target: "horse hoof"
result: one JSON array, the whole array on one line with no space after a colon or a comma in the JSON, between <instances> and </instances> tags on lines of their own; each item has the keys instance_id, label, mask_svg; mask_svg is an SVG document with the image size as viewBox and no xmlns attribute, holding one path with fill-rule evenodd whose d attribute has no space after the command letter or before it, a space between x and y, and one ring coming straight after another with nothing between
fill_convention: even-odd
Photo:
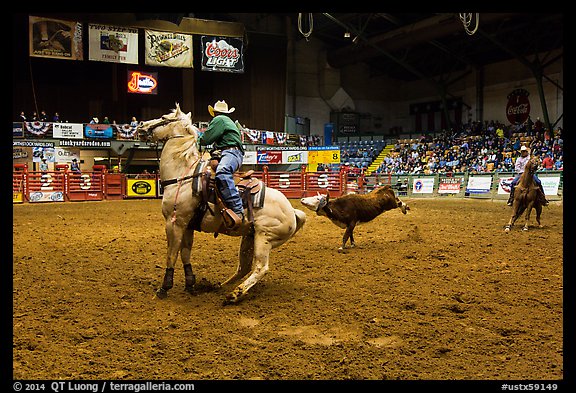
<instances>
[{"instance_id":1,"label":"horse hoof","mask_svg":"<svg viewBox=\"0 0 576 393\"><path fill-rule=\"evenodd\" d=\"M165 299L167 297L168 293L164 288L159 288L156 292L157 297L161 299Z\"/></svg>"},{"instance_id":2,"label":"horse hoof","mask_svg":"<svg viewBox=\"0 0 576 393\"><path fill-rule=\"evenodd\" d=\"M195 294L196 292L195 288L192 286L186 286L185 288L185 292L187 292L191 294Z\"/></svg>"},{"instance_id":3,"label":"horse hoof","mask_svg":"<svg viewBox=\"0 0 576 393\"><path fill-rule=\"evenodd\" d=\"M528 231L528 227L523 227L522 230L524 231Z\"/></svg>"},{"instance_id":4,"label":"horse hoof","mask_svg":"<svg viewBox=\"0 0 576 393\"><path fill-rule=\"evenodd\" d=\"M343 247L339 247L337 251L340 253L344 253L345 251Z\"/></svg>"},{"instance_id":5,"label":"horse hoof","mask_svg":"<svg viewBox=\"0 0 576 393\"><path fill-rule=\"evenodd\" d=\"M226 296L224 302L223 300L223 305L229 305L237 303L239 301L239 297L232 293L231 293Z\"/></svg>"},{"instance_id":6,"label":"horse hoof","mask_svg":"<svg viewBox=\"0 0 576 393\"><path fill-rule=\"evenodd\" d=\"M505 228L505 232L508 233L510 232L510 228Z\"/></svg>"}]
</instances>

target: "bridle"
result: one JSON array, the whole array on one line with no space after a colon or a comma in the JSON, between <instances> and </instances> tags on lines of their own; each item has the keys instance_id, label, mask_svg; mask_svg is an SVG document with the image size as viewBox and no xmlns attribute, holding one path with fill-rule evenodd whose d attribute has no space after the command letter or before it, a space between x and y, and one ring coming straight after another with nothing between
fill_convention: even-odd
<instances>
[{"instance_id":1,"label":"bridle","mask_svg":"<svg viewBox=\"0 0 576 393\"><path fill-rule=\"evenodd\" d=\"M163 116L162 118L157 121L157 122L150 126L143 132L145 141L148 141L152 139L151 136L156 128L161 127L159 126L164 126L177 121L181 121L183 119L178 118L174 119L168 119ZM169 139L177 137L182 137L185 135L174 135L156 141L160 141L164 142ZM143 125L144 123L145 122L140 122L139 127ZM138 130L139 134L142 131Z\"/></svg>"}]
</instances>

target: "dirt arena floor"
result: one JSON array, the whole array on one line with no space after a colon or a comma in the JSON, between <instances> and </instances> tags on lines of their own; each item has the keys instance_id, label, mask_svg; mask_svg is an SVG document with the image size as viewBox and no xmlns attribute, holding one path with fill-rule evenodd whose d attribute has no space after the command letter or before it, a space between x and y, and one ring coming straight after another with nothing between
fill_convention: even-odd
<instances>
[{"instance_id":1,"label":"dirt arena floor","mask_svg":"<svg viewBox=\"0 0 576 393\"><path fill-rule=\"evenodd\" d=\"M507 235L503 230L511 211L503 201L448 199L404 199L412 209L404 216L399 210L389 211L355 230L357 248L337 253L344 231L293 200L293 205L307 211L307 224L290 242L272 251L269 272L240 304L223 306L224 292L214 291L191 295L185 292L182 265L176 266L174 287L163 301L154 296L164 274L165 236L159 200L144 200L27 204L13 205L13 379L138 380L563 380L563 204L557 201L544 208L541 227L522 232L520 223ZM235 272L239 238L196 233L193 266L198 281L222 282Z\"/></svg>"}]
</instances>

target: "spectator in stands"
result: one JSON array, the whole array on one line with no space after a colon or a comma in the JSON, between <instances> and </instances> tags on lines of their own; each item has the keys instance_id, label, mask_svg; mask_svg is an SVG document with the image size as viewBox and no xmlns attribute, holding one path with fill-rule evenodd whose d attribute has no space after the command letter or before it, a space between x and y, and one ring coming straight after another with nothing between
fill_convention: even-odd
<instances>
[{"instance_id":1,"label":"spectator in stands","mask_svg":"<svg viewBox=\"0 0 576 393\"><path fill-rule=\"evenodd\" d=\"M40 165L40 170L42 173L46 173L49 169L46 158L42 157Z\"/></svg>"},{"instance_id":2,"label":"spectator in stands","mask_svg":"<svg viewBox=\"0 0 576 393\"><path fill-rule=\"evenodd\" d=\"M563 170L563 157L561 154L558 159L555 161L554 165L554 169L557 170Z\"/></svg>"},{"instance_id":3,"label":"spectator in stands","mask_svg":"<svg viewBox=\"0 0 576 393\"><path fill-rule=\"evenodd\" d=\"M60 116L58 112L55 112L52 120L54 122L60 122Z\"/></svg>"},{"instance_id":4,"label":"spectator in stands","mask_svg":"<svg viewBox=\"0 0 576 393\"><path fill-rule=\"evenodd\" d=\"M501 162L500 165L499 163L495 171L496 172L505 172L506 170L502 164Z\"/></svg>"},{"instance_id":5,"label":"spectator in stands","mask_svg":"<svg viewBox=\"0 0 576 393\"><path fill-rule=\"evenodd\" d=\"M553 170L554 168L554 161L552 158L552 154L548 152L542 161L542 166L544 169L545 170Z\"/></svg>"},{"instance_id":6,"label":"spectator in stands","mask_svg":"<svg viewBox=\"0 0 576 393\"><path fill-rule=\"evenodd\" d=\"M81 172L78 161L76 158L73 158L71 164L71 171L75 173L81 173Z\"/></svg>"},{"instance_id":7,"label":"spectator in stands","mask_svg":"<svg viewBox=\"0 0 576 393\"><path fill-rule=\"evenodd\" d=\"M132 127L137 127L139 123L138 122L136 117L134 115L131 120L130 125Z\"/></svg>"},{"instance_id":8,"label":"spectator in stands","mask_svg":"<svg viewBox=\"0 0 576 393\"><path fill-rule=\"evenodd\" d=\"M40 116L39 120L42 122L48 122L48 116L45 110L42 110Z\"/></svg>"},{"instance_id":9,"label":"spectator in stands","mask_svg":"<svg viewBox=\"0 0 576 393\"><path fill-rule=\"evenodd\" d=\"M99 123L99 119L97 117L93 117L90 121L89 123L92 124L97 124Z\"/></svg>"},{"instance_id":10,"label":"spectator in stands","mask_svg":"<svg viewBox=\"0 0 576 393\"><path fill-rule=\"evenodd\" d=\"M30 120L30 121L35 122L39 120L37 113L38 112L33 112L32 116Z\"/></svg>"},{"instance_id":11,"label":"spectator in stands","mask_svg":"<svg viewBox=\"0 0 576 393\"><path fill-rule=\"evenodd\" d=\"M515 188L522 174L527 163L530 159L530 152L526 146L522 146L520 149L521 155L516 158L515 164L515 168L516 176L511 183L510 188L511 188L508 203L507 201L508 206L512 206L514 198L514 194ZM535 182L540 188L545 196L542 184L536 173L535 172L533 177ZM548 201L545 199L544 207L548 205Z\"/></svg>"},{"instance_id":12,"label":"spectator in stands","mask_svg":"<svg viewBox=\"0 0 576 393\"><path fill-rule=\"evenodd\" d=\"M110 122L108 116L104 116L104 118L102 122L104 124L110 124Z\"/></svg>"},{"instance_id":13,"label":"spectator in stands","mask_svg":"<svg viewBox=\"0 0 576 393\"><path fill-rule=\"evenodd\" d=\"M150 172L146 169L144 169L141 174L136 175L135 179L146 179L154 177L149 173Z\"/></svg>"}]
</instances>

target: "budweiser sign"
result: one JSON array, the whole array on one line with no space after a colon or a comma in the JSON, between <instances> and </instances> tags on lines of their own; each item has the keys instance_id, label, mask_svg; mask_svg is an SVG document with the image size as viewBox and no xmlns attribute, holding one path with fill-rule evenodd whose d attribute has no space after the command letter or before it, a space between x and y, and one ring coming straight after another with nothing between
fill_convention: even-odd
<instances>
[{"instance_id":1,"label":"budweiser sign","mask_svg":"<svg viewBox=\"0 0 576 393\"><path fill-rule=\"evenodd\" d=\"M243 41L239 38L223 37L201 36L202 50L202 71L236 72L241 73L244 71L243 66Z\"/></svg>"},{"instance_id":2,"label":"budweiser sign","mask_svg":"<svg viewBox=\"0 0 576 393\"><path fill-rule=\"evenodd\" d=\"M528 98L529 94L528 90L522 89L516 89L507 96L508 100L506 108L506 114L508 121L512 124L522 124L528 119L530 112L530 103Z\"/></svg>"}]
</instances>

